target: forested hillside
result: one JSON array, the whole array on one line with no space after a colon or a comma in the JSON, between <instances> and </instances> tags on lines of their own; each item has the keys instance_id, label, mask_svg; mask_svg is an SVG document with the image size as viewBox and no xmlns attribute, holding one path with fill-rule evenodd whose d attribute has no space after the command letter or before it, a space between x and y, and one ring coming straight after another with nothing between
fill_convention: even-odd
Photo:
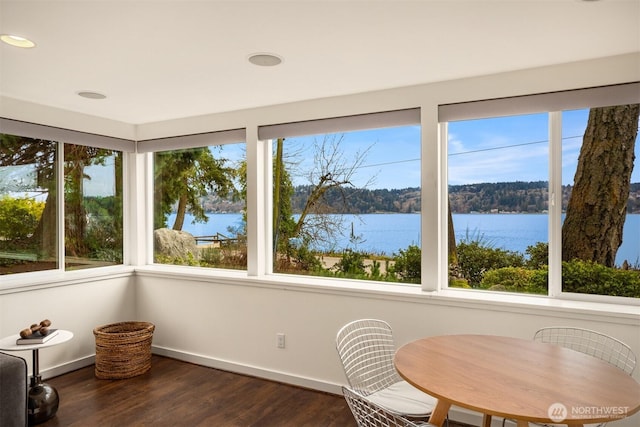
<instances>
[{"instance_id":1,"label":"forested hillside","mask_svg":"<svg viewBox=\"0 0 640 427\"><path fill-rule=\"evenodd\" d=\"M466 213L477 212L481 213L502 212L525 213L538 213L548 210L548 184L545 180L535 182L520 182L486 183L453 186L449 186L449 197L452 213ZM632 183L630 191L630 195L627 209L627 213L640 213L640 183ZM562 186L562 207L564 212L571 194L572 186Z\"/></svg>"},{"instance_id":2,"label":"forested hillside","mask_svg":"<svg viewBox=\"0 0 640 427\"><path fill-rule=\"evenodd\" d=\"M489 213L493 212L538 213L548 210L548 185L545 180L535 182L519 182L485 183L449 186L449 199L453 213ZM357 214L394 212L399 213L420 212L421 195L419 188L392 189L379 189L373 190L344 188L346 189L331 189L326 192L324 197L328 212ZM245 205L239 201L234 202L211 196L203 201L205 212L240 212ZM311 191L311 186L297 186L292 199L292 208L294 213L300 213ZM640 183L632 183L627 212L640 214ZM572 190L572 186L563 186L563 211L566 206Z\"/></svg>"},{"instance_id":3,"label":"forested hillside","mask_svg":"<svg viewBox=\"0 0 640 427\"><path fill-rule=\"evenodd\" d=\"M362 214L368 213L389 212L408 213L420 211L421 196L419 188L393 189L381 189L373 190L346 188L339 189L333 188L325 192L324 199L330 212L339 213ZM294 194L292 198L292 206L294 213L299 213L302 209L311 191L311 186L299 186L294 189Z\"/></svg>"}]
</instances>

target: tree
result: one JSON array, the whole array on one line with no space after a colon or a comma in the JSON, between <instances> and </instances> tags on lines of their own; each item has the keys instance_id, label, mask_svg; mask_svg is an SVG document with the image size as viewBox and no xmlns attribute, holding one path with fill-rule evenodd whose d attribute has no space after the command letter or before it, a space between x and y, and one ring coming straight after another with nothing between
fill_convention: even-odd
<instances>
[{"instance_id":1,"label":"tree","mask_svg":"<svg viewBox=\"0 0 640 427\"><path fill-rule=\"evenodd\" d=\"M448 261L449 265L458 265L458 259L456 242L455 233L455 229L452 215L451 204L448 204Z\"/></svg>"},{"instance_id":2,"label":"tree","mask_svg":"<svg viewBox=\"0 0 640 427\"><path fill-rule=\"evenodd\" d=\"M56 186L55 169L57 150L57 144L51 141L17 136L0 133L0 166L20 166L33 165L36 175L36 188L29 188L29 191L41 191L47 195L45 207L31 239L33 245L39 249L42 257L47 258L54 256L57 252L57 246L56 233L52 233L48 230L55 230L57 226L56 221L56 197L57 191Z\"/></svg>"},{"instance_id":3,"label":"tree","mask_svg":"<svg viewBox=\"0 0 640 427\"><path fill-rule=\"evenodd\" d=\"M209 147L201 147L192 149L159 153L155 154L155 201L156 213L154 217L154 229L166 227L166 217L175 207L176 217L172 228L177 231L182 229L187 210L194 216L194 221L207 222L208 219L201 204L201 198L213 190L222 196L226 196L234 191L233 179L236 175L235 169L224 166L227 160L223 158L215 159Z\"/></svg>"},{"instance_id":4,"label":"tree","mask_svg":"<svg viewBox=\"0 0 640 427\"><path fill-rule=\"evenodd\" d=\"M293 193L293 187L290 175L285 166L285 162L283 156L284 138L279 138L276 142L276 153L273 163L273 228L274 231L273 242L274 253L283 252L290 255L289 238L293 237L293 230L295 226L295 222L292 216L291 197Z\"/></svg>"},{"instance_id":5,"label":"tree","mask_svg":"<svg viewBox=\"0 0 640 427\"><path fill-rule=\"evenodd\" d=\"M591 109L579 156L574 182L574 186L568 205L562 232L563 261L578 259L595 262L610 267L614 266L617 251L622 242L622 235L630 186L630 180L635 158L634 151L640 113L640 104L626 105Z\"/></svg>"},{"instance_id":6,"label":"tree","mask_svg":"<svg viewBox=\"0 0 640 427\"><path fill-rule=\"evenodd\" d=\"M325 199L333 192L340 192L342 203L346 207L348 195L343 191L346 187L353 186L351 179L364 160L366 152L355 154L353 158L347 158L341 148L343 135L324 135L321 140L314 139L313 152L313 162L310 168L304 171L309 184L305 189L304 195L299 194L303 201L298 211L299 215L295 220L292 205L294 190L291 176L297 169L302 158L305 154L289 146L284 150L285 138L276 139L273 163L273 216L274 252L276 256L275 262L285 261L284 268L290 268L293 257L298 267L307 270L317 267L318 261L308 248L310 244L331 242L342 229L342 220L331 213L341 212L335 201Z\"/></svg>"},{"instance_id":7,"label":"tree","mask_svg":"<svg viewBox=\"0 0 640 427\"><path fill-rule=\"evenodd\" d=\"M64 176L65 231L64 239L66 254L81 257L86 257L97 248L91 248L87 236L89 225L88 218L95 212L88 212L85 205L86 201L83 186L85 181L92 178L85 173L86 166L104 164L106 157L113 155L113 151L81 145L64 144L64 173L56 179L56 159L59 144L53 141L29 138L12 135L0 134L0 166L20 166L32 169L36 179L36 183L26 183L24 191L45 193L47 197L42 213L30 239L31 246L36 247L43 258L53 257L57 252L57 235L51 232L57 228L56 214L57 210L56 204L57 180ZM111 239L122 251L122 220L122 189L121 166L116 166L115 170L116 196L116 205L113 210L115 216L108 226ZM115 158L117 165L121 165L121 155L116 153Z\"/></svg>"},{"instance_id":8,"label":"tree","mask_svg":"<svg viewBox=\"0 0 640 427\"><path fill-rule=\"evenodd\" d=\"M293 193L293 187L290 175L285 165L284 154L283 155L285 138L278 138L276 141L276 152L273 163L273 245L274 253L285 253L288 261L292 252L290 238L294 237L293 232L295 226L295 222L292 216L291 197Z\"/></svg>"},{"instance_id":9,"label":"tree","mask_svg":"<svg viewBox=\"0 0 640 427\"><path fill-rule=\"evenodd\" d=\"M88 214L85 205L84 183L86 179L90 180L92 178L86 174L85 169L91 165L104 165L105 159L114 152L109 150L86 146L70 144L64 144L65 207L65 248L67 256L85 257L89 256L90 250L87 239L88 223ZM116 211L116 221L110 225L114 237L121 234L122 215L120 206L113 210ZM122 186L116 189L117 199L122 199ZM116 175L115 180L120 183L118 176L122 175L116 168ZM119 153L114 157L120 157Z\"/></svg>"},{"instance_id":10,"label":"tree","mask_svg":"<svg viewBox=\"0 0 640 427\"><path fill-rule=\"evenodd\" d=\"M331 213L328 204L324 203L324 196L330 190L340 190L346 187L353 187L352 178L365 160L368 149L363 152L356 152L352 158L345 156L341 146L345 135L324 135L321 141L314 139L314 160L312 168L307 173L307 178L311 186L310 191L303 208L292 232L292 237L301 237L317 241L330 241L335 234L342 228L339 219L325 215ZM341 192L343 204L346 208L348 202L345 192ZM363 186L366 188L368 182Z\"/></svg>"}]
</instances>

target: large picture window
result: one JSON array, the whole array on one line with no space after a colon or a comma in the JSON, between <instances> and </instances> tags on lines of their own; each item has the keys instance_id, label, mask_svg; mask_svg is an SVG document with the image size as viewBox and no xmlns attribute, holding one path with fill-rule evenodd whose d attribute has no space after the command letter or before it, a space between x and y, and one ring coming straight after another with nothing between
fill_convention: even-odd
<instances>
[{"instance_id":1,"label":"large picture window","mask_svg":"<svg viewBox=\"0 0 640 427\"><path fill-rule=\"evenodd\" d=\"M637 164L640 105L636 103L614 104L612 100L637 101L637 84L612 87L446 106L441 111L441 118L446 118L448 189L448 262L450 287L554 295L565 293L640 298L640 227L639 218L640 178ZM515 111L543 111L547 112L509 116L504 113ZM482 118L482 112L496 114Z\"/></svg>"},{"instance_id":2,"label":"large picture window","mask_svg":"<svg viewBox=\"0 0 640 427\"><path fill-rule=\"evenodd\" d=\"M637 166L640 147L637 137L640 105L632 104L568 111L562 112L562 181L563 205L562 246L562 291L567 292L635 297L640 297L640 170Z\"/></svg>"},{"instance_id":3,"label":"large picture window","mask_svg":"<svg viewBox=\"0 0 640 427\"><path fill-rule=\"evenodd\" d=\"M58 144L54 142L0 133L0 274L11 274L55 269L59 267L57 225L57 183L58 177L57 168Z\"/></svg>"},{"instance_id":4,"label":"large picture window","mask_svg":"<svg viewBox=\"0 0 640 427\"><path fill-rule=\"evenodd\" d=\"M448 126L448 174L450 219L449 231L454 233L455 239L449 239L450 286L468 288L547 294L548 192L549 161L548 121L546 113L452 122Z\"/></svg>"},{"instance_id":5,"label":"large picture window","mask_svg":"<svg viewBox=\"0 0 640 427\"><path fill-rule=\"evenodd\" d=\"M246 194L244 187L246 180L245 144L239 143L154 152L154 262L163 264L184 265L198 267L221 268L247 270L246 219Z\"/></svg>"},{"instance_id":6,"label":"large picture window","mask_svg":"<svg viewBox=\"0 0 640 427\"><path fill-rule=\"evenodd\" d=\"M273 175L273 272L280 273L419 284L421 280L421 214L420 153L421 133L418 109L400 112L380 113L379 120L364 116L290 125L267 132L272 134Z\"/></svg>"},{"instance_id":7,"label":"large picture window","mask_svg":"<svg viewBox=\"0 0 640 427\"><path fill-rule=\"evenodd\" d=\"M65 269L72 270L119 264L123 263L123 206L122 153L117 151L72 144L64 144L65 193L64 201L65 223Z\"/></svg>"},{"instance_id":8,"label":"large picture window","mask_svg":"<svg viewBox=\"0 0 640 427\"><path fill-rule=\"evenodd\" d=\"M50 140L9 134L0 134L0 274L11 274L59 269L70 270L92 268L123 263L123 152L102 148L63 143ZM33 133L28 124L17 129ZM74 137L82 139L82 135L71 133ZM56 197L62 189L64 197ZM64 211L64 222L59 214Z\"/></svg>"}]
</instances>

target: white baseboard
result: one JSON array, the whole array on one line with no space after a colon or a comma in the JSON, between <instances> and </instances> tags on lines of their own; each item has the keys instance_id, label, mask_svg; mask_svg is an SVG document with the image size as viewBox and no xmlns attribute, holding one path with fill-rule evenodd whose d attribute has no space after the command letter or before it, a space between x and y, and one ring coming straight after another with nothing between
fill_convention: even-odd
<instances>
[{"instance_id":1,"label":"white baseboard","mask_svg":"<svg viewBox=\"0 0 640 427\"><path fill-rule=\"evenodd\" d=\"M46 369L40 370L40 374L44 380L54 377L71 372L75 370L83 368L95 364L95 355L90 355L73 361L52 367Z\"/></svg>"},{"instance_id":2,"label":"white baseboard","mask_svg":"<svg viewBox=\"0 0 640 427\"><path fill-rule=\"evenodd\" d=\"M236 373L270 380L315 390L336 394L341 394L340 384L333 384L313 379L291 375L286 373L274 371L248 365L239 364L234 362L218 359L207 356L173 349L164 347L152 346L152 353L191 363Z\"/></svg>"}]
</instances>

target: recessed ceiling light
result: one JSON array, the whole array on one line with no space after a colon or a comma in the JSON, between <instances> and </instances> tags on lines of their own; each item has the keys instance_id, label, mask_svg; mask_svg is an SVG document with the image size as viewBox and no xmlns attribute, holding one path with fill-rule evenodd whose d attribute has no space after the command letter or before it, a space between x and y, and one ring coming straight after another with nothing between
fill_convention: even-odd
<instances>
[{"instance_id":1,"label":"recessed ceiling light","mask_svg":"<svg viewBox=\"0 0 640 427\"><path fill-rule=\"evenodd\" d=\"M278 65L283 62L283 58L275 54L271 53L254 53L249 56L248 59L252 64L259 66L265 66L265 67Z\"/></svg>"},{"instance_id":2,"label":"recessed ceiling light","mask_svg":"<svg viewBox=\"0 0 640 427\"><path fill-rule=\"evenodd\" d=\"M78 95L85 98L92 99L104 99L107 97L104 94L92 91L81 91L77 92L77 96Z\"/></svg>"},{"instance_id":3,"label":"recessed ceiling light","mask_svg":"<svg viewBox=\"0 0 640 427\"><path fill-rule=\"evenodd\" d=\"M35 43L29 39L19 36L8 34L0 34L0 40L5 43L15 47L24 48L31 48L35 47Z\"/></svg>"}]
</instances>

